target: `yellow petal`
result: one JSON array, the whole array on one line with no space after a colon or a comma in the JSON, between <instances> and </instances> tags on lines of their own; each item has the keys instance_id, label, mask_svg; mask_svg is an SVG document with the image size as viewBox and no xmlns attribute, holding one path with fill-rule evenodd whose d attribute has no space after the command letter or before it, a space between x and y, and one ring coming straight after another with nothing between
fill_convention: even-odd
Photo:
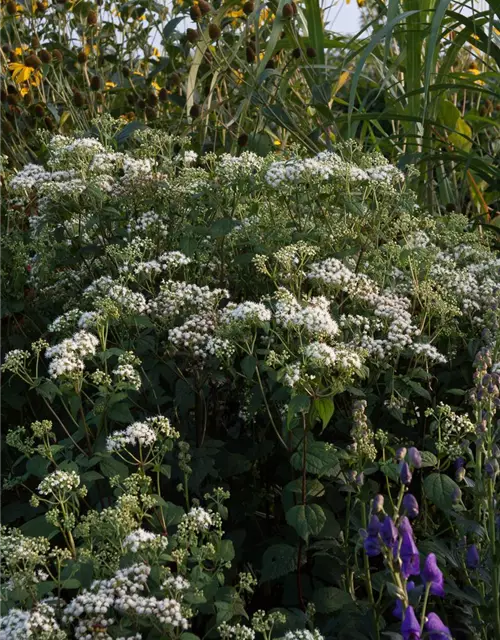
<instances>
[{"instance_id":1,"label":"yellow petal","mask_svg":"<svg viewBox=\"0 0 500 640\"><path fill-rule=\"evenodd\" d=\"M11 70L13 79L16 83L20 84L28 80L32 74L34 70L32 67L28 67L21 63L9 63L8 67Z\"/></svg>"}]
</instances>

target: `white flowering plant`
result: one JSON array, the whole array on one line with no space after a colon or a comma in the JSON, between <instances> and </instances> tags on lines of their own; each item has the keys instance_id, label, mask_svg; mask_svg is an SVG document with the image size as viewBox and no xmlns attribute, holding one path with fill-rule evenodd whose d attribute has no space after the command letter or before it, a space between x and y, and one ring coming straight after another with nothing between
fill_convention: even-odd
<instances>
[{"instance_id":1,"label":"white flowering plant","mask_svg":"<svg viewBox=\"0 0 500 640\"><path fill-rule=\"evenodd\" d=\"M465 611L453 633L468 632L482 638L498 631L499 537L496 528L499 448L495 414L498 408L500 265L494 231L475 228L466 217L451 211L437 217L421 210L402 170L351 141L311 158L299 149L263 157L250 153L192 156L188 141L153 129L141 129L124 141L121 124L105 118L95 122L95 136L48 138L43 162L5 177L2 244L14 258L1 267L7 283L2 376L5 424L3 522L29 536L36 533L59 545L57 584L75 584L74 607L61 617L62 606L42 601L34 562L26 565L16 580L30 587L5 599L13 625L31 624L22 611L32 610L58 623L57 633L81 633L81 637L133 637L149 625L152 634L188 634L248 639L254 634L288 637L379 638L382 631L399 632L390 610L391 597L414 607L423 590L403 594L394 562L379 567L369 554L381 546L369 525L373 498L383 492L387 511L375 511L396 521L415 511L407 497L409 484L419 497L421 549L441 550L451 588L444 612L451 617L454 607ZM130 598L142 611L135 618L115 587L116 573L135 567L141 588ZM481 548L472 586L461 571L465 553L450 551L464 540ZM247 624L245 597L251 612L277 609L276 620ZM235 567L259 578L251 593L235 583ZM158 604L160 585L170 585L166 597L181 604ZM480 575L487 575L491 589L478 588ZM91 609L100 598L109 604L105 611ZM95 582L80 580L90 565Z\"/></svg>"}]
</instances>

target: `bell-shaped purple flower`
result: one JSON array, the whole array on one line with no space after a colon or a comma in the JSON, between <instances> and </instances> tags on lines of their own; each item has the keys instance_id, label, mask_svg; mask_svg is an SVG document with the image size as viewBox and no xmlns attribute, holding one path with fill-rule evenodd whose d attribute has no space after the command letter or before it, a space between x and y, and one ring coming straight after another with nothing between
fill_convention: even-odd
<instances>
[{"instance_id":1,"label":"bell-shaped purple flower","mask_svg":"<svg viewBox=\"0 0 500 640\"><path fill-rule=\"evenodd\" d=\"M429 553L425 561L421 576L424 582L431 585L430 590L431 594L441 597L445 596L443 575L437 564L437 560L434 553Z\"/></svg>"},{"instance_id":2,"label":"bell-shaped purple flower","mask_svg":"<svg viewBox=\"0 0 500 640\"><path fill-rule=\"evenodd\" d=\"M480 562L480 557L479 552L475 544L473 544L467 549L466 558L466 566L470 569L475 569L479 566Z\"/></svg>"},{"instance_id":3,"label":"bell-shaped purple flower","mask_svg":"<svg viewBox=\"0 0 500 640\"><path fill-rule=\"evenodd\" d=\"M372 515L369 522L366 536L363 544L365 551L369 557L373 557L379 555L381 551L380 546L379 533L381 526L379 519L376 515Z\"/></svg>"},{"instance_id":4,"label":"bell-shaped purple flower","mask_svg":"<svg viewBox=\"0 0 500 640\"><path fill-rule=\"evenodd\" d=\"M372 504L372 512L373 514L382 512L384 507L384 496L380 494L377 494L374 498Z\"/></svg>"},{"instance_id":5,"label":"bell-shaped purple flower","mask_svg":"<svg viewBox=\"0 0 500 640\"><path fill-rule=\"evenodd\" d=\"M401 482L406 485L410 484L412 479L412 473L409 466L407 462L401 462L400 465L399 477Z\"/></svg>"},{"instance_id":6,"label":"bell-shaped purple flower","mask_svg":"<svg viewBox=\"0 0 500 640\"><path fill-rule=\"evenodd\" d=\"M416 469L420 469L422 466L422 457L420 451L415 447L410 447L408 451L408 460L411 466Z\"/></svg>"},{"instance_id":7,"label":"bell-shaped purple flower","mask_svg":"<svg viewBox=\"0 0 500 640\"><path fill-rule=\"evenodd\" d=\"M406 447L401 447L396 450L395 455L396 461L400 461L404 459L407 453L407 451Z\"/></svg>"},{"instance_id":8,"label":"bell-shaped purple flower","mask_svg":"<svg viewBox=\"0 0 500 640\"><path fill-rule=\"evenodd\" d=\"M398 538L398 531L394 524L393 520L390 516L386 516L382 524L380 532L380 536L384 544L391 549L394 550L397 544Z\"/></svg>"},{"instance_id":9,"label":"bell-shaped purple flower","mask_svg":"<svg viewBox=\"0 0 500 640\"><path fill-rule=\"evenodd\" d=\"M452 640L452 636L450 631L448 627L446 627L437 614L432 612L427 615L425 624L424 628L427 633L428 640Z\"/></svg>"},{"instance_id":10,"label":"bell-shaped purple flower","mask_svg":"<svg viewBox=\"0 0 500 640\"><path fill-rule=\"evenodd\" d=\"M412 519L416 518L419 514L419 506L417 501L415 497L411 493L407 493L404 497L402 503L403 507L406 511L409 518Z\"/></svg>"},{"instance_id":11,"label":"bell-shaped purple flower","mask_svg":"<svg viewBox=\"0 0 500 640\"><path fill-rule=\"evenodd\" d=\"M411 525L407 517L402 517L399 529L401 537L400 554L402 564L401 573L406 580L410 575L418 575L420 572L420 561L419 552L415 542Z\"/></svg>"},{"instance_id":12,"label":"bell-shaped purple flower","mask_svg":"<svg viewBox=\"0 0 500 640\"><path fill-rule=\"evenodd\" d=\"M403 640L421 640L420 625L415 614L413 607L408 606L405 611L404 618L401 627L401 633L403 637Z\"/></svg>"},{"instance_id":13,"label":"bell-shaped purple flower","mask_svg":"<svg viewBox=\"0 0 500 640\"><path fill-rule=\"evenodd\" d=\"M393 616L402 621L404 612L403 609L403 602L398 598L396 601L395 606L392 612ZM415 588L415 583L412 581L408 581L406 587L408 593Z\"/></svg>"}]
</instances>

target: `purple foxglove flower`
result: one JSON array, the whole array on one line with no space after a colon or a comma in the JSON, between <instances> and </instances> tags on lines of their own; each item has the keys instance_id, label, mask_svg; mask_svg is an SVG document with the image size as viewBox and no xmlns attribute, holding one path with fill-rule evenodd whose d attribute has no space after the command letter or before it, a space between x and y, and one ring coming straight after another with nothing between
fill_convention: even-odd
<instances>
[{"instance_id":1,"label":"purple foxglove flower","mask_svg":"<svg viewBox=\"0 0 500 640\"><path fill-rule=\"evenodd\" d=\"M409 518L412 519L416 518L419 514L419 506L417 501L415 497L411 493L407 493L404 497L402 503L403 507L406 511Z\"/></svg>"},{"instance_id":2,"label":"purple foxglove flower","mask_svg":"<svg viewBox=\"0 0 500 640\"><path fill-rule=\"evenodd\" d=\"M384 496L380 494L379 494L374 497L372 504L372 512L373 514L382 512L384 507Z\"/></svg>"},{"instance_id":3,"label":"purple foxglove flower","mask_svg":"<svg viewBox=\"0 0 500 640\"><path fill-rule=\"evenodd\" d=\"M498 462L495 458L491 458L485 462L484 468L486 473L490 478L490 479L495 480L496 476L499 472L500 471L500 467Z\"/></svg>"},{"instance_id":4,"label":"purple foxglove flower","mask_svg":"<svg viewBox=\"0 0 500 640\"><path fill-rule=\"evenodd\" d=\"M469 569L476 569L480 563L480 559L479 552L475 544L473 544L467 549L466 558L466 564Z\"/></svg>"},{"instance_id":5,"label":"purple foxglove flower","mask_svg":"<svg viewBox=\"0 0 500 640\"><path fill-rule=\"evenodd\" d=\"M392 613L394 617L395 617L400 620L404 619L403 618L403 602L398 598L397 600L396 598L396 603ZM406 587L408 593L413 589L415 588L415 583L412 581L408 581Z\"/></svg>"},{"instance_id":6,"label":"purple foxglove flower","mask_svg":"<svg viewBox=\"0 0 500 640\"><path fill-rule=\"evenodd\" d=\"M437 614L432 612L427 615L425 624L424 628L428 635L426 637L430 640L452 640L452 636L449 628L445 626Z\"/></svg>"},{"instance_id":7,"label":"purple foxglove flower","mask_svg":"<svg viewBox=\"0 0 500 640\"><path fill-rule=\"evenodd\" d=\"M445 596L443 575L437 564L437 560L434 553L429 553L425 561L421 576L424 582L431 585L430 592L433 595L441 597Z\"/></svg>"},{"instance_id":8,"label":"purple foxglove flower","mask_svg":"<svg viewBox=\"0 0 500 640\"><path fill-rule=\"evenodd\" d=\"M407 451L406 447L401 447L396 450L395 455L396 461L400 461L404 459L407 453Z\"/></svg>"},{"instance_id":9,"label":"purple foxglove flower","mask_svg":"<svg viewBox=\"0 0 500 640\"><path fill-rule=\"evenodd\" d=\"M407 485L411 483L412 477L412 473L409 466L407 462L404 462L400 463L400 472L399 474L400 480L403 484Z\"/></svg>"},{"instance_id":10,"label":"purple foxglove flower","mask_svg":"<svg viewBox=\"0 0 500 640\"><path fill-rule=\"evenodd\" d=\"M397 544L398 536L398 532L391 517L390 516L386 516L382 524L380 532L380 536L385 545L390 548L394 550Z\"/></svg>"},{"instance_id":11,"label":"purple foxglove flower","mask_svg":"<svg viewBox=\"0 0 500 640\"><path fill-rule=\"evenodd\" d=\"M407 517L402 517L400 525L400 532L402 540L400 548L400 555L402 563L401 573L406 580L411 575L418 575L420 572L420 559L418 549L415 542L411 525Z\"/></svg>"},{"instance_id":12,"label":"purple foxglove flower","mask_svg":"<svg viewBox=\"0 0 500 640\"><path fill-rule=\"evenodd\" d=\"M415 447L410 447L408 451L408 458L410 465L419 470L422 466L422 457L420 451Z\"/></svg>"},{"instance_id":13,"label":"purple foxglove flower","mask_svg":"<svg viewBox=\"0 0 500 640\"><path fill-rule=\"evenodd\" d=\"M381 527L380 521L376 515L372 515L369 522L368 527L367 534L364 541L364 547L365 551L369 557L373 557L379 555L381 551L380 546L379 536L379 532Z\"/></svg>"},{"instance_id":14,"label":"purple foxglove flower","mask_svg":"<svg viewBox=\"0 0 500 640\"><path fill-rule=\"evenodd\" d=\"M403 637L403 640L421 640L420 625L416 617L413 607L409 606L406 609L401 627L401 633Z\"/></svg>"}]
</instances>

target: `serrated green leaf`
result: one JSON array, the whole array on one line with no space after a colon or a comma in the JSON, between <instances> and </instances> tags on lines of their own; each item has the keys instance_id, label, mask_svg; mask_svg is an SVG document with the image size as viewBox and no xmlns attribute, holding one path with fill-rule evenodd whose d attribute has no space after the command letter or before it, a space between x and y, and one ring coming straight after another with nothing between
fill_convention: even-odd
<instances>
[{"instance_id":1,"label":"serrated green leaf","mask_svg":"<svg viewBox=\"0 0 500 640\"><path fill-rule=\"evenodd\" d=\"M431 473L424 481L423 485L426 496L431 502L444 511L449 511L453 505L453 493L459 488L456 482L446 475L438 473Z\"/></svg>"},{"instance_id":2,"label":"serrated green leaf","mask_svg":"<svg viewBox=\"0 0 500 640\"><path fill-rule=\"evenodd\" d=\"M326 518L322 508L318 504L295 505L286 512L286 519L289 525L295 529L298 535L307 542L310 535L316 536L320 533L325 523Z\"/></svg>"}]
</instances>

